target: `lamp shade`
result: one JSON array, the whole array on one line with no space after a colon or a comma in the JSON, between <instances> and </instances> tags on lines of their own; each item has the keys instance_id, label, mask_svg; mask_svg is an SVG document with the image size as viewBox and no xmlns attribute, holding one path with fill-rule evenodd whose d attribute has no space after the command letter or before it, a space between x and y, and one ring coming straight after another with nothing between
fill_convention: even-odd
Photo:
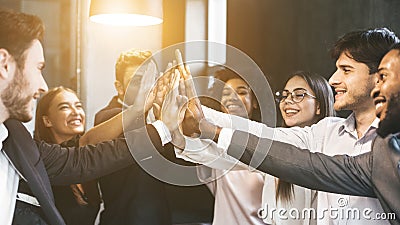
<instances>
[{"instance_id":1,"label":"lamp shade","mask_svg":"<svg viewBox=\"0 0 400 225\"><path fill-rule=\"evenodd\" d=\"M91 0L90 7L90 11L89 15L91 21L104 24L122 26L144 26L160 24L163 21L162 0Z\"/></svg>"}]
</instances>

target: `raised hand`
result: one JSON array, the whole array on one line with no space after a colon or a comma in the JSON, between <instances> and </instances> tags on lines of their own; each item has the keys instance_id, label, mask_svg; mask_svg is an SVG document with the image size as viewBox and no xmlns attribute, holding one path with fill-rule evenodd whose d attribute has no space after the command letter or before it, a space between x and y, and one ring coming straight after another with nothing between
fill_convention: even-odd
<instances>
[{"instance_id":1,"label":"raised hand","mask_svg":"<svg viewBox=\"0 0 400 225\"><path fill-rule=\"evenodd\" d=\"M163 121L170 131L171 132L178 130L181 123L183 119L185 110L185 106L188 100L186 96L179 95L179 91L178 86L179 86L180 74L179 70L175 69L171 74L168 89L166 96L161 108L161 113L160 120Z\"/></svg>"},{"instance_id":2,"label":"raised hand","mask_svg":"<svg viewBox=\"0 0 400 225\"><path fill-rule=\"evenodd\" d=\"M174 74L174 70L173 65L172 63L168 63L167 67L164 73L161 73L156 85L157 89L155 96L155 98L153 104L153 111L154 115L157 120L161 120L161 109L165 99L166 94L172 89L171 85Z\"/></svg>"},{"instance_id":3,"label":"raised hand","mask_svg":"<svg viewBox=\"0 0 400 225\"><path fill-rule=\"evenodd\" d=\"M127 107L122 113L122 120L126 127L124 128L134 129L138 128L144 125L144 119L147 112L151 107L156 95L157 89L153 88L158 73L157 68L155 62L151 61L147 64L145 71L142 76L136 78L136 83L131 81L129 85L136 85L129 88L124 99L129 101L129 98L134 99L133 104ZM136 88L137 92L129 92L129 90L135 90ZM132 79L135 79L136 74ZM128 96L129 95L135 95L137 96ZM138 82L140 78L140 84Z\"/></svg>"},{"instance_id":4,"label":"raised hand","mask_svg":"<svg viewBox=\"0 0 400 225\"><path fill-rule=\"evenodd\" d=\"M200 101L196 93L195 87L191 73L188 65L184 65L180 51L176 49L175 54L177 59L178 65L179 70L183 78L180 82L180 95L186 95L188 98L188 105L186 110L184 119L182 123L182 128L183 132L186 136L217 140L220 132L221 128L208 121L205 117L202 109Z\"/></svg>"},{"instance_id":5,"label":"raised hand","mask_svg":"<svg viewBox=\"0 0 400 225\"><path fill-rule=\"evenodd\" d=\"M204 119L204 114L202 110L201 105L196 93L195 87L191 73L188 65L184 65L180 51L177 49L175 53L178 65L177 66L183 79L180 81L179 90L181 96L187 96L188 100L189 100L187 108L182 126L183 133L187 136L196 137L200 136L200 130L199 125L201 120Z\"/></svg>"},{"instance_id":6,"label":"raised hand","mask_svg":"<svg viewBox=\"0 0 400 225\"><path fill-rule=\"evenodd\" d=\"M151 60L147 65L147 66L143 75L140 82L140 86L135 98L134 103L130 106L132 110L138 111L142 111L144 115L149 109L150 109L155 99L157 91L157 86L155 86L155 82L158 74L157 68L155 63ZM131 84L129 85L133 85L135 84Z\"/></svg>"}]
</instances>

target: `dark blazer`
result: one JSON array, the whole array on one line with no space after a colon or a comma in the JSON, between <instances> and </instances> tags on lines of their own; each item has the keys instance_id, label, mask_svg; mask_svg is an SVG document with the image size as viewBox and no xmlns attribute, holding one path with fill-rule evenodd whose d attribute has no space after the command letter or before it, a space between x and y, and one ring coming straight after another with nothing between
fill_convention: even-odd
<instances>
[{"instance_id":1,"label":"dark blazer","mask_svg":"<svg viewBox=\"0 0 400 225\"><path fill-rule=\"evenodd\" d=\"M56 206L63 218L67 225L91 225L95 224L95 221L100 208L101 200L97 181L90 181L85 183L80 184L83 192L77 190L79 187L70 185L64 186L56 185L52 185L52 188L55 200ZM66 147L79 147L80 135L75 135L73 138L67 141L60 143L61 146ZM80 204L77 200L78 196L82 198L87 204ZM25 190L21 190L22 192Z\"/></svg>"},{"instance_id":2,"label":"dark blazer","mask_svg":"<svg viewBox=\"0 0 400 225\"><path fill-rule=\"evenodd\" d=\"M111 100L108 105L95 114L95 118L94 125L96 125L105 121L116 115L121 112L122 112L122 106L118 101L118 96L114 96Z\"/></svg>"},{"instance_id":3,"label":"dark blazer","mask_svg":"<svg viewBox=\"0 0 400 225\"><path fill-rule=\"evenodd\" d=\"M9 134L7 138L3 143L3 149L17 169L28 182L29 187L34 195L38 200L45 214L48 223L54 225L65 224L61 216L54 205L54 199L50 184L63 185L88 181L128 166L134 163L124 138L88 146L65 148L58 145L54 145L43 142L35 142L22 123L16 120L10 119L4 122L8 130ZM151 147L153 141L158 145L160 140L150 140L143 127L142 129L132 131L127 135L132 135L130 141L137 145ZM139 152L138 156L144 158L149 157L148 152ZM152 132L156 132L152 126L147 126L147 131Z\"/></svg>"},{"instance_id":4,"label":"dark blazer","mask_svg":"<svg viewBox=\"0 0 400 225\"><path fill-rule=\"evenodd\" d=\"M101 214L100 221L101 225L125 224L134 225L138 224L159 225L166 225L171 224L171 217L167 202L165 198L165 190L163 184L158 180L147 173L137 165L132 165L103 177L99 179L100 186L104 203L104 210ZM116 115L122 111L122 105L117 101L118 97L114 96L108 105L95 114L95 125L105 121ZM142 150L146 150L146 146L141 145L137 146Z\"/></svg>"},{"instance_id":5,"label":"dark blazer","mask_svg":"<svg viewBox=\"0 0 400 225\"><path fill-rule=\"evenodd\" d=\"M244 163L249 164L252 158L259 159L260 164L257 169L287 181L293 183L312 189L344 194L379 198L378 199L386 213L396 213L396 219L390 221L391 224L400 224L400 142L399 138L400 134L390 136L384 139L377 137L374 141L372 147L372 151L364 154L352 157L347 155L327 156L321 153L312 153L308 150L303 150L288 144L257 137L244 132L235 131L230 145L228 149L228 154L238 159Z\"/></svg>"},{"instance_id":6,"label":"dark blazer","mask_svg":"<svg viewBox=\"0 0 400 225\"><path fill-rule=\"evenodd\" d=\"M105 210L101 214L100 221L101 225L116 224L126 224L167 225L173 223L208 222L212 221L213 205L213 197L205 185L194 187L181 187L164 183L153 177L137 165L133 165L109 175L102 177L99 181L105 206ZM117 101L118 97L114 96L107 106L98 112L95 117L95 124L98 124L108 119L121 112L122 105ZM176 159L172 145L168 144L162 148L159 142L158 150L163 156L169 160L182 165L194 165L180 159ZM145 146L139 146L144 151L150 150ZM186 201L189 197L191 201Z\"/></svg>"}]
</instances>

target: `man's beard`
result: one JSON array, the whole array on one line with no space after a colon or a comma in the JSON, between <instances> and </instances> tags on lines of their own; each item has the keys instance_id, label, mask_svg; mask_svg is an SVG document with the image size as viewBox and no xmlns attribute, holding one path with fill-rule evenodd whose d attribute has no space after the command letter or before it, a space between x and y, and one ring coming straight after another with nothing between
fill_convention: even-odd
<instances>
[{"instance_id":1,"label":"man's beard","mask_svg":"<svg viewBox=\"0 0 400 225\"><path fill-rule=\"evenodd\" d=\"M379 126L377 130L378 135L382 137L386 137L387 135L396 133L400 132L400 92L394 94L392 94L388 103L387 109L385 117L381 122L380 120Z\"/></svg>"},{"instance_id":2,"label":"man's beard","mask_svg":"<svg viewBox=\"0 0 400 225\"><path fill-rule=\"evenodd\" d=\"M29 87L29 83L24 77L21 68L17 68L16 72L15 72L13 80L11 82L1 95L2 100L4 105L8 111L9 117L18 120L22 122L27 122L32 119L30 110L33 110L27 107L32 100L32 96L27 96L24 94Z\"/></svg>"},{"instance_id":3,"label":"man's beard","mask_svg":"<svg viewBox=\"0 0 400 225\"><path fill-rule=\"evenodd\" d=\"M340 105L338 105L335 101L334 105L334 109L337 111L348 110L352 111L366 104L371 104L372 101L369 99L371 99L370 94L374 87L374 82L373 85L369 84L367 86L361 87L360 86L360 91L354 93L354 91L350 92L348 92L348 96L346 96L347 100L345 101Z\"/></svg>"}]
</instances>

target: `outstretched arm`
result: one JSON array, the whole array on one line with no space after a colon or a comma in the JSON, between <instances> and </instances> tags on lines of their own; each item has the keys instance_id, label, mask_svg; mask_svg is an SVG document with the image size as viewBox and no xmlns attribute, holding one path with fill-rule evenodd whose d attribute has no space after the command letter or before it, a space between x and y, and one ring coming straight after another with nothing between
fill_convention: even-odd
<instances>
[{"instance_id":1,"label":"outstretched arm","mask_svg":"<svg viewBox=\"0 0 400 225\"><path fill-rule=\"evenodd\" d=\"M376 197L373 191L371 178L372 156L372 152L353 157L345 155L329 156L319 153L312 153L308 150L301 149L289 144L271 140L266 138L260 138L242 131L235 131L228 149L228 154L238 159L242 162L259 170L280 178L282 180L312 189L344 194L371 197ZM260 162L254 165L254 159Z\"/></svg>"},{"instance_id":2,"label":"outstretched arm","mask_svg":"<svg viewBox=\"0 0 400 225\"><path fill-rule=\"evenodd\" d=\"M90 144L95 144L104 141L111 140L118 137L124 132L123 127L123 119L134 127L140 128L144 126L144 118L143 109L137 109L130 107L106 121L97 125L89 130L81 137L79 141L79 145L82 146Z\"/></svg>"},{"instance_id":3,"label":"outstretched arm","mask_svg":"<svg viewBox=\"0 0 400 225\"><path fill-rule=\"evenodd\" d=\"M58 145L41 142L37 142L38 147L40 152L40 156L44 163L51 183L57 185L65 185L75 183L80 183L98 178L133 164L136 164L130 152L135 153L135 160L140 160L148 158L157 152L157 148L161 147L161 142L154 127L150 124L145 127L124 133L126 138L121 138L110 141L99 143L95 145L88 145L77 148L65 148ZM130 141L129 146L140 146L129 150L126 141Z\"/></svg>"}]
</instances>

